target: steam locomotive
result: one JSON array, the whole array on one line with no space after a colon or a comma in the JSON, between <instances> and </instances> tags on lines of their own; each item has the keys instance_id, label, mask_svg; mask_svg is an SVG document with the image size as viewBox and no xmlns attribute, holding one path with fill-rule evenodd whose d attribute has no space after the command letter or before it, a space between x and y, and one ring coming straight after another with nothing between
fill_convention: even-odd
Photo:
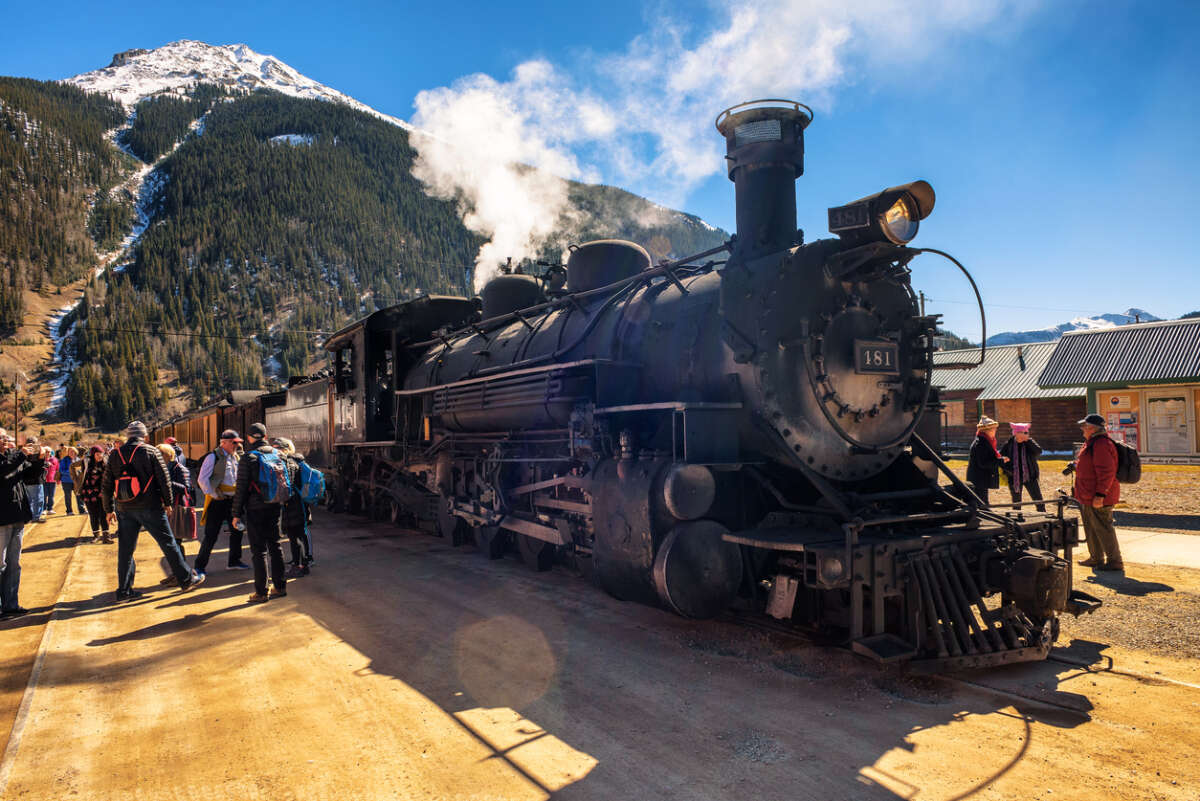
<instances>
[{"instance_id":1,"label":"steam locomotive","mask_svg":"<svg viewBox=\"0 0 1200 801\"><path fill-rule=\"evenodd\" d=\"M732 106L717 118L736 195L737 234L721 248L656 265L638 244L607 239L581 245L543 275L500 274L484 286L480 298L426 296L376 312L332 335L327 432L309 431L327 447L335 508L428 527L456 545L471 543L491 559L514 552L535 571L566 562L618 598L656 604L688 617L712 617L733 608L834 635L863 655L931 670L947 670L1045 658L1058 633L1059 614L1093 611L1100 602L1072 588L1072 549L1078 542L1077 522L1062 515L986 507L939 458L939 399L930 379L936 317L922 314L911 284L909 263L925 251L908 246L934 205L934 190L925 180L894 187L829 210L830 238L807 243L796 229L795 181L803 172L803 140L813 112L801 103L771 100Z\"/></svg>"}]
</instances>

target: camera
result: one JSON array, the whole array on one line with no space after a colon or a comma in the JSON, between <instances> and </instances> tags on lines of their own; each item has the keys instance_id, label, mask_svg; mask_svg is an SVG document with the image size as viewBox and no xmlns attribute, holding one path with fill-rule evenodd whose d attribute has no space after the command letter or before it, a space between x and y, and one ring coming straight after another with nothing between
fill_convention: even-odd
<instances>
[{"instance_id":1,"label":"camera","mask_svg":"<svg viewBox=\"0 0 1200 801\"><path fill-rule=\"evenodd\" d=\"M1062 475L1070 475L1075 472L1076 466L1074 462L1070 462L1062 471Z\"/></svg>"}]
</instances>

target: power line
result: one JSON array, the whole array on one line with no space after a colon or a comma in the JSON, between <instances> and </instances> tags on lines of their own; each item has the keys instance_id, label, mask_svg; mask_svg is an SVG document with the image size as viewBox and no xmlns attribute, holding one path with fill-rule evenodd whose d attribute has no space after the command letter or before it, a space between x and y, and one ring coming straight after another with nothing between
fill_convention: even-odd
<instances>
[{"instance_id":1,"label":"power line","mask_svg":"<svg viewBox=\"0 0 1200 801\"><path fill-rule=\"evenodd\" d=\"M1070 312L1088 314L1100 314L1105 313L1094 309L1079 309L1055 307L1035 306L1007 304L993 303L987 303L988 307L1008 308L1029 310L1048 311ZM935 298L926 295L926 302L933 302L968 305L975 305L975 301L969 301L951 300Z\"/></svg>"},{"instance_id":2,"label":"power line","mask_svg":"<svg viewBox=\"0 0 1200 801\"><path fill-rule=\"evenodd\" d=\"M317 336L330 336L335 332L290 329L282 331L259 331L255 334L250 336L226 334L214 334L156 329L85 326L80 330L101 333L131 333L158 336L175 336L195 338L213 338L250 341L257 339L260 335L275 336L281 334L295 334Z\"/></svg>"}]
</instances>

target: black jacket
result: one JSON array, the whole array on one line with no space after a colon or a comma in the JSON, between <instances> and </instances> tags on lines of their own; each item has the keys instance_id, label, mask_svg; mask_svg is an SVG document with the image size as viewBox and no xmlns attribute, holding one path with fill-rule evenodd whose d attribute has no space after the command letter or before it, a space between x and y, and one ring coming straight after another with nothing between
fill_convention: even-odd
<instances>
[{"instance_id":1,"label":"black jacket","mask_svg":"<svg viewBox=\"0 0 1200 801\"><path fill-rule=\"evenodd\" d=\"M138 438L131 438L125 444L110 454L106 462L101 491L102 502L106 512L113 511L117 480L120 476L125 462L131 463L133 471L143 489L135 499L126 502L116 501L116 509L137 509L154 510L173 505L174 500L172 486L165 462L159 450Z\"/></svg>"},{"instance_id":2,"label":"black jacket","mask_svg":"<svg viewBox=\"0 0 1200 801\"><path fill-rule=\"evenodd\" d=\"M0 525L24 524L29 522L32 518L25 486L29 476L35 477L37 483L44 468L44 461L39 457L30 457L17 448L0 453Z\"/></svg>"},{"instance_id":3,"label":"black jacket","mask_svg":"<svg viewBox=\"0 0 1200 801\"><path fill-rule=\"evenodd\" d=\"M967 481L972 484L991 489L999 488L999 468L1001 461L997 455L991 440L986 435L979 433L970 448L967 475Z\"/></svg>"},{"instance_id":4,"label":"black jacket","mask_svg":"<svg viewBox=\"0 0 1200 801\"><path fill-rule=\"evenodd\" d=\"M238 463L237 482L232 509L232 517L244 517L247 510L255 511L264 510L280 510L280 504L267 504L258 489L257 482L259 471L258 452L272 452L276 450L264 440L250 443Z\"/></svg>"},{"instance_id":5,"label":"black jacket","mask_svg":"<svg viewBox=\"0 0 1200 801\"><path fill-rule=\"evenodd\" d=\"M283 515L283 532L290 536L303 534L308 518L308 510L301 497L297 487L299 476L299 464L304 461L304 456L296 454L284 456L284 461L287 468L289 477L293 488L297 488L292 494L284 508Z\"/></svg>"},{"instance_id":6,"label":"black jacket","mask_svg":"<svg viewBox=\"0 0 1200 801\"><path fill-rule=\"evenodd\" d=\"M1025 482L1036 481L1040 478L1040 469L1037 458L1043 453L1042 447L1032 438L1024 443L1020 443L1011 437L1000 449L1001 455L1009 457L1010 461L1002 464L1002 468L1011 478L1014 471L1013 467L1022 451L1029 466L1028 474L1025 478Z\"/></svg>"}]
</instances>

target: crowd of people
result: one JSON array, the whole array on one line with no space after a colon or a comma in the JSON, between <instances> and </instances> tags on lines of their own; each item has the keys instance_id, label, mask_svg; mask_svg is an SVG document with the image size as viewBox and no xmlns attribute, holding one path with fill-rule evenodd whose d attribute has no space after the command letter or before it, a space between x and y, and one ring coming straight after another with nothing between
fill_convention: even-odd
<instances>
[{"instance_id":1,"label":"crowd of people","mask_svg":"<svg viewBox=\"0 0 1200 801\"><path fill-rule=\"evenodd\" d=\"M29 435L22 444L0 427L0 618L28 613L18 602L21 550L25 527L54 515L57 496L61 494L66 515L87 514L90 526L82 542L117 545L117 602L138 599L143 593L134 588L136 566L133 558L140 532L144 529L158 544L170 572L160 583L189 591L205 581L209 559L225 525L229 531L229 569L253 569L254 589L247 602L256 603L287 595L287 580L310 574L313 559L310 502L323 492L323 477L308 467L290 439L269 439L263 423L251 425L245 441L232 429L221 433L219 446L202 458L194 484L182 449L171 437L157 447L147 442L148 429L136 420L125 429L125 439L91 446L82 456L76 447L50 448ZM184 543L201 538L200 549L192 566L188 564ZM280 537L285 535L291 544L291 567L285 568ZM241 562L243 531L249 543L251 565ZM203 527L203 538L197 537L197 510Z\"/></svg>"},{"instance_id":2,"label":"crowd of people","mask_svg":"<svg viewBox=\"0 0 1200 801\"><path fill-rule=\"evenodd\" d=\"M1101 571L1122 571L1124 567L1113 519L1114 505L1120 501L1120 483L1117 478L1118 458L1116 446L1108 436L1104 417L1093 413L1078 421L1085 442L1065 473L1074 475L1073 496L1079 508L1089 555L1079 565ZM969 452L967 479L972 491L984 505L989 505L989 490L999 488L1001 470L1005 475L1012 503L1021 505L1023 493L1027 491L1039 511L1045 512L1040 485L1039 455L1044 451L1032 437L1030 423L1009 423L1013 435L1003 446L998 445L996 436L1000 423L984 415L977 423L976 435Z\"/></svg>"}]
</instances>

